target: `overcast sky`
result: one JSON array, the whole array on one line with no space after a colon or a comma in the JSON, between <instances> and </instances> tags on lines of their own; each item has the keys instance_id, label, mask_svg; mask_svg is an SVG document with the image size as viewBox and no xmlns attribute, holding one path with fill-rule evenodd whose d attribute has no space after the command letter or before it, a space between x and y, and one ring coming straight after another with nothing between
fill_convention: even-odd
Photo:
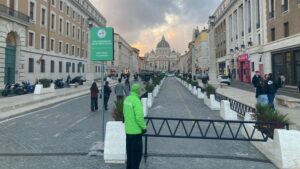
<instances>
[{"instance_id":1,"label":"overcast sky","mask_svg":"<svg viewBox=\"0 0 300 169\"><path fill-rule=\"evenodd\" d=\"M116 33L118 33L131 45L141 50L141 56L155 48L163 35L165 35L166 40L170 43L171 48L183 54L187 49L188 42L192 41L192 30L198 26L201 31L207 24L208 16L216 9L220 2L220 0L90 0L107 20L107 26L111 26L114 27Z\"/></svg>"}]
</instances>

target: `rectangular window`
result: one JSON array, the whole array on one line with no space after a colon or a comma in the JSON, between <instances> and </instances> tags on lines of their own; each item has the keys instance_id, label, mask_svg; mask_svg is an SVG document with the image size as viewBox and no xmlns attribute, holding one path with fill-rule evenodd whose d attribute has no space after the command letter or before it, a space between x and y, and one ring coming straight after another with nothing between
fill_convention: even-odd
<instances>
[{"instance_id":1,"label":"rectangular window","mask_svg":"<svg viewBox=\"0 0 300 169\"><path fill-rule=\"evenodd\" d=\"M271 41L275 41L275 28L272 28L271 31Z\"/></svg>"},{"instance_id":2,"label":"rectangular window","mask_svg":"<svg viewBox=\"0 0 300 169\"><path fill-rule=\"evenodd\" d=\"M59 61L59 73L62 73L62 63L63 62Z\"/></svg>"},{"instance_id":3,"label":"rectangular window","mask_svg":"<svg viewBox=\"0 0 300 169\"><path fill-rule=\"evenodd\" d=\"M75 26L73 24L72 29L72 37L75 38Z\"/></svg>"},{"instance_id":4,"label":"rectangular window","mask_svg":"<svg viewBox=\"0 0 300 169\"><path fill-rule=\"evenodd\" d=\"M270 6L269 12L270 10L269 14L269 18L274 18L275 14L274 10L275 12L275 0L270 0L270 4L269 2Z\"/></svg>"},{"instance_id":5,"label":"rectangular window","mask_svg":"<svg viewBox=\"0 0 300 169\"><path fill-rule=\"evenodd\" d=\"M77 68L77 72L80 73L80 67L81 63L78 63Z\"/></svg>"},{"instance_id":6,"label":"rectangular window","mask_svg":"<svg viewBox=\"0 0 300 169\"><path fill-rule=\"evenodd\" d=\"M75 73L75 63L72 63L72 72Z\"/></svg>"},{"instance_id":7,"label":"rectangular window","mask_svg":"<svg viewBox=\"0 0 300 169\"><path fill-rule=\"evenodd\" d=\"M55 5L55 1L57 0L51 0L51 3L54 7Z\"/></svg>"},{"instance_id":8,"label":"rectangular window","mask_svg":"<svg viewBox=\"0 0 300 169\"><path fill-rule=\"evenodd\" d=\"M59 20L59 32L62 33L63 33L63 19L61 17Z\"/></svg>"},{"instance_id":9,"label":"rectangular window","mask_svg":"<svg viewBox=\"0 0 300 169\"><path fill-rule=\"evenodd\" d=\"M85 69L85 65L83 63L82 65L82 73L84 73Z\"/></svg>"},{"instance_id":10,"label":"rectangular window","mask_svg":"<svg viewBox=\"0 0 300 169\"><path fill-rule=\"evenodd\" d=\"M54 39L51 39L50 42L50 50L53 51L54 51L55 42Z\"/></svg>"},{"instance_id":11,"label":"rectangular window","mask_svg":"<svg viewBox=\"0 0 300 169\"><path fill-rule=\"evenodd\" d=\"M54 61L52 59L51 61L51 68L50 72L53 73L54 73L55 65Z\"/></svg>"},{"instance_id":12,"label":"rectangular window","mask_svg":"<svg viewBox=\"0 0 300 169\"><path fill-rule=\"evenodd\" d=\"M76 55L79 56L80 54L80 50L81 49L77 48L77 52Z\"/></svg>"},{"instance_id":13,"label":"rectangular window","mask_svg":"<svg viewBox=\"0 0 300 169\"><path fill-rule=\"evenodd\" d=\"M78 28L77 31L77 36L78 42L80 40L80 36L81 32L80 34L80 28Z\"/></svg>"},{"instance_id":14,"label":"rectangular window","mask_svg":"<svg viewBox=\"0 0 300 169\"><path fill-rule=\"evenodd\" d=\"M55 20L56 17L55 14L51 14L51 29L54 30L55 30L55 26L56 20L55 22L56 18Z\"/></svg>"},{"instance_id":15,"label":"rectangular window","mask_svg":"<svg viewBox=\"0 0 300 169\"><path fill-rule=\"evenodd\" d=\"M40 63L41 65L41 73L45 73L45 60L43 58Z\"/></svg>"},{"instance_id":16,"label":"rectangular window","mask_svg":"<svg viewBox=\"0 0 300 169\"><path fill-rule=\"evenodd\" d=\"M59 42L59 48L58 52L61 53L62 53L62 42Z\"/></svg>"},{"instance_id":17,"label":"rectangular window","mask_svg":"<svg viewBox=\"0 0 300 169\"><path fill-rule=\"evenodd\" d=\"M251 26L252 28L251 23L251 2L252 1L248 0L248 33L251 33Z\"/></svg>"},{"instance_id":18,"label":"rectangular window","mask_svg":"<svg viewBox=\"0 0 300 169\"><path fill-rule=\"evenodd\" d=\"M257 20L256 18L257 23L256 24L256 28L259 29L260 27L260 1L262 0L256 0L256 6L257 10L256 8L257 16Z\"/></svg>"},{"instance_id":19,"label":"rectangular window","mask_svg":"<svg viewBox=\"0 0 300 169\"><path fill-rule=\"evenodd\" d=\"M45 36L41 36L40 43L40 49L45 49Z\"/></svg>"},{"instance_id":20,"label":"rectangular window","mask_svg":"<svg viewBox=\"0 0 300 169\"><path fill-rule=\"evenodd\" d=\"M63 2L64 1L60 0L60 10L63 11Z\"/></svg>"},{"instance_id":21,"label":"rectangular window","mask_svg":"<svg viewBox=\"0 0 300 169\"><path fill-rule=\"evenodd\" d=\"M289 1L287 0L283 0L282 8L282 12L284 12L288 11L289 3Z\"/></svg>"},{"instance_id":22,"label":"rectangular window","mask_svg":"<svg viewBox=\"0 0 300 169\"><path fill-rule=\"evenodd\" d=\"M70 62L66 62L66 73L69 73L69 67L71 63Z\"/></svg>"},{"instance_id":23,"label":"rectangular window","mask_svg":"<svg viewBox=\"0 0 300 169\"><path fill-rule=\"evenodd\" d=\"M75 55L75 46L72 46L72 53L70 54Z\"/></svg>"},{"instance_id":24,"label":"rectangular window","mask_svg":"<svg viewBox=\"0 0 300 169\"><path fill-rule=\"evenodd\" d=\"M35 12L34 13L35 10L35 3L34 2L30 2L30 10L29 15L31 20L34 20L35 16L34 18Z\"/></svg>"},{"instance_id":25,"label":"rectangular window","mask_svg":"<svg viewBox=\"0 0 300 169\"><path fill-rule=\"evenodd\" d=\"M255 65L254 62L251 62L251 69L253 73L255 69Z\"/></svg>"},{"instance_id":26,"label":"rectangular window","mask_svg":"<svg viewBox=\"0 0 300 169\"><path fill-rule=\"evenodd\" d=\"M29 36L28 39L29 37L28 41L28 45L31 47L35 46L34 45L34 33L33 32L29 32Z\"/></svg>"},{"instance_id":27,"label":"rectangular window","mask_svg":"<svg viewBox=\"0 0 300 169\"><path fill-rule=\"evenodd\" d=\"M86 41L85 40L85 32L83 30L82 35L82 42Z\"/></svg>"},{"instance_id":28,"label":"rectangular window","mask_svg":"<svg viewBox=\"0 0 300 169\"><path fill-rule=\"evenodd\" d=\"M34 71L34 59L33 58L29 58L28 72L31 73L35 72Z\"/></svg>"},{"instance_id":29,"label":"rectangular window","mask_svg":"<svg viewBox=\"0 0 300 169\"><path fill-rule=\"evenodd\" d=\"M41 15L41 25L44 26L46 25L46 9L42 8Z\"/></svg>"},{"instance_id":30,"label":"rectangular window","mask_svg":"<svg viewBox=\"0 0 300 169\"><path fill-rule=\"evenodd\" d=\"M68 16L70 13L70 8L71 7L67 6L67 10L66 11Z\"/></svg>"},{"instance_id":31,"label":"rectangular window","mask_svg":"<svg viewBox=\"0 0 300 169\"><path fill-rule=\"evenodd\" d=\"M65 53L68 54L69 54L69 44L66 44L66 49Z\"/></svg>"},{"instance_id":32,"label":"rectangular window","mask_svg":"<svg viewBox=\"0 0 300 169\"><path fill-rule=\"evenodd\" d=\"M75 19L75 11L73 10L72 14L72 18Z\"/></svg>"},{"instance_id":33,"label":"rectangular window","mask_svg":"<svg viewBox=\"0 0 300 169\"><path fill-rule=\"evenodd\" d=\"M66 32L67 36L69 36L69 32L70 26L69 27L70 23L68 21L66 24Z\"/></svg>"},{"instance_id":34,"label":"rectangular window","mask_svg":"<svg viewBox=\"0 0 300 169\"><path fill-rule=\"evenodd\" d=\"M287 22L285 23L284 24L284 37L288 37L289 35L289 23Z\"/></svg>"}]
</instances>

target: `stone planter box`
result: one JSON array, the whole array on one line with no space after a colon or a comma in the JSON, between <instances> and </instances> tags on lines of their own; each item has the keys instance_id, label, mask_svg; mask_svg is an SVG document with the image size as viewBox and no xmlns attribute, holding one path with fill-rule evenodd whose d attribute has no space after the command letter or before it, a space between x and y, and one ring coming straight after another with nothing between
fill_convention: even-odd
<instances>
[{"instance_id":1,"label":"stone planter box","mask_svg":"<svg viewBox=\"0 0 300 169\"><path fill-rule=\"evenodd\" d=\"M105 163L122 163L124 164L127 158L126 155L126 139L125 128L124 123L121 122L111 121L106 123L106 130L104 148L104 159Z\"/></svg>"},{"instance_id":2,"label":"stone planter box","mask_svg":"<svg viewBox=\"0 0 300 169\"><path fill-rule=\"evenodd\" d=\"M51 83L50 87L46 88L45 87L44 89L42 84L37 84L35 87L34 94L39 94L54 93L55 91L55 87L54 83Z\"/></svg>"},{"instance_id":3,"label":"stone planter box","mask_svg":"<svg viewBox=\"0 0 300 169\"><path fill-rule=\"evenodd\" d=\"M198 88L197 91L197 98L199 99L203 99L204 98L204 94L202 93L201 88Z\"/></svg>"},{"instance_id":4,"label":"stone planter box","mask_svg":"<svg viewBox=\"0 0 300 169\"><path fill-rule=\"evenodd\" d=\"M279 168L282 169L299 169L300 167L300 159L299 161L300 153L300 132L296 130L275 129L274 132L274 138L272 139L269 138L267 142L251 142L254 146ZM253 131L253 125L247 124L246 127L247 131ZM260 132L255 132L254 135L255 138L262 137ZM246 136L246 132L244 130L243 134Z\"/></svg>"}]
</instances>

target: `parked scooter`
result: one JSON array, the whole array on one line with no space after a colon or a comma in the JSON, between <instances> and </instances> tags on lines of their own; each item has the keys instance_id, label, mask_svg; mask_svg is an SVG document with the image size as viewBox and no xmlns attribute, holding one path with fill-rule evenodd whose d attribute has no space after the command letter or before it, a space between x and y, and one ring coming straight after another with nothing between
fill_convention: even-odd
<instances>
[{"instance_id":1,"label":"parked scooter","mask_svg":"<svg viewBox=\"0 0 300 169\"><path fill-rule=\"evenodd\" d=\"M65 83L64 83L63 79L56 79L54 83L55 85L55 89L60 88L64 88L65 87Z\"/></svg>"},{"instance_id":2,"label":"parked scooter","mask_svg":"<svg viewBox=\"0 0 300 169\"><path fill-rule=\"evenodd\" d=\"M24 81L22 82L23 86L22 85L24 93L24 94L31 93L35 92L34 91L35 86L30 84L30 82L28 81Z\"/></svg>"},{"instance_id":3,"label":"parked scooter","mask_svg":"<svg viewBox=\"0 0 300 169\"><path fill-rule=\"evenodd\" d=\"M7 95L12 93L11 87L12 85L8 83L5 85L5 87L1 94L3 95L1 96L7 96Z\"/></svg>"}]
</instances>

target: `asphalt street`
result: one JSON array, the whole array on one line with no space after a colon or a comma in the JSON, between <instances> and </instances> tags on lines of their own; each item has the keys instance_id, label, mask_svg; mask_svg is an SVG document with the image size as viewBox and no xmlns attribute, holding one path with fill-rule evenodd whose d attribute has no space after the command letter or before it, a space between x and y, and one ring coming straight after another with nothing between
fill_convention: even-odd
<instances>
[{"instance_id":1,"label":"asphalt street","mask_svg":"<svg viewBox=\"0 0 300 169\"><path fill-rule=\"evenodd\" d=\"M89 96L84 96L49 107L45 108L11 119L0 122L0 168L7 169L105 169L121 169L125 168L125 164L113 165L105 164L102 156L91 157L86 155L92 146L101 139L101 130L100 118L101 112L90 112L90 100ZM262 169L275 169L274 165L267 160L261 153L248 142L234 141L207 140L187 139L156 138L150 138L148 148L149 156L146 163L142 161L140 169L184 169L182 168L197 169L201 168L210 169L222 168L231 169L239 168ZM153 107L150 111L149 116L187 118L220 119L218 112L209 110L203 103L190 93L173 78L167 78L158 96L155 100ZM114 106L113 104L114 96L111 96L109 106L109 111L105 113L105 121L112 120L111 112Z\"/></svg>"}]
</instances>

